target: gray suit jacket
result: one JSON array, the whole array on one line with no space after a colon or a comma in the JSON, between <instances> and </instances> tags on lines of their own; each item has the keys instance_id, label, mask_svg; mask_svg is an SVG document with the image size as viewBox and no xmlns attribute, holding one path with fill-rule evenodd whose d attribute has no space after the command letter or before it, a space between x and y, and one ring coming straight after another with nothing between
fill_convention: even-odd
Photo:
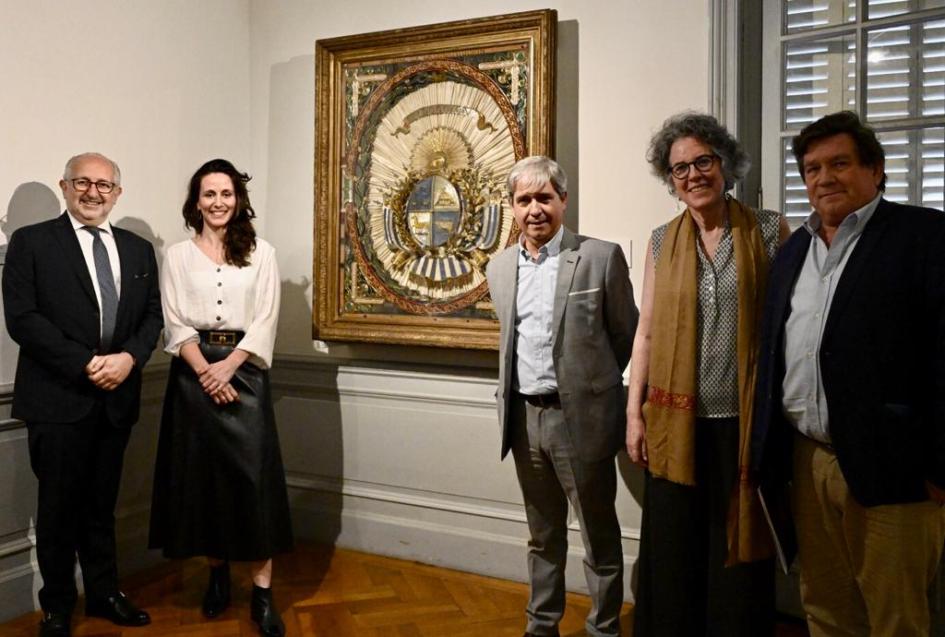
<instances>
[{"instance_id":1,"label":"gray suit jacket","mask_svg":"<svg viewBox=\"0 0 945 637\"><path fill-rule=\"evenodd\" d=\"M611 457L623 446L625 437L625 394L622 383L622 373L629 361L639 313L635 304L626 261L621 248L617 244L577 235L564 228L554 303L552 332L554 366L564 415L573 447L581 460L592 462ZM500 323L500 361L497 397L498 413L502 431L501 458L505 457L511 446L509 405L515 361L514 353L518 262L520 247L516 244L492 258L486 269L492 298Z\"/></svg>"}]
</instances>

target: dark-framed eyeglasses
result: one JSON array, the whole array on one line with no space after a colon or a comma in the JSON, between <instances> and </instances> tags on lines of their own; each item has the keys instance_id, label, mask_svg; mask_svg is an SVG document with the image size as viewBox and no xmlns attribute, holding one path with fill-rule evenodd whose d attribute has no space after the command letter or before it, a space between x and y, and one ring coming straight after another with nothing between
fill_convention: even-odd
<instances>
[{"instance_id":1,"label":"dark-framed eyeglasses","mask_svg":"<svg viewBox=\"0 0 945 637\"><path fill-rule=\"evenodd\" d=\"M108 194L112 192L116 186L115 183L105 180L93 181L87 178L75 178L69 180L75 190L82 192L88 191L94 185L96 189L100 194Z\"/></svg>"},{"instance_id":2,"label":"dark-framed eyeglasses","mask_svg":"<svg viewBox=\"0 0 945 637\"><path fill-rule=\"evenodd\" d=\"M690 166L694 166L699 173L706 173L710 171L718 156L714 154L706 154L698 157L694 160L690 162L680 162L671 166L669 171L676 179L684 179L690 174Z\"/></svg>"}]
</instances>

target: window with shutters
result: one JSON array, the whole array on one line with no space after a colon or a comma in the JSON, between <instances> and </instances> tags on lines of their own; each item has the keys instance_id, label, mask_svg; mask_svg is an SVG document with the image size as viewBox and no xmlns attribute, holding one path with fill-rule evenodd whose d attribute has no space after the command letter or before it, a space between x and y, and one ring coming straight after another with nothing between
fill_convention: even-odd
<instances>
[{"instance_id":1,"label":"window with shutters","mask_svg":"<svg viewBox=\"0 0 945 637\"><path fill-rule=\"evenodd\" d=\"M790 149L791 138L809 123L829 113L844 109L856 111L876 130L886 152L887 196L890 200L943 209L945 188L945 0L765 0L764 11L765 70L763 113L763 152L767 167L763 179L765 205L783 210L795 226L811 212L807 196Z\"/></svg>"}]
</instances>

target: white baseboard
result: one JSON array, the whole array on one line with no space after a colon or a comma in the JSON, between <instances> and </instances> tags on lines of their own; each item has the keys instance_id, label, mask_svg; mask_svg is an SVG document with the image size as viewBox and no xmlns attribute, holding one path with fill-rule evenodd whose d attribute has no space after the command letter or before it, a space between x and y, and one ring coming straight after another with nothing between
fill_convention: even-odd
<instances>
[{"instance_id":1,"label":"white baseboard","mask_svg":"<svg viewBox=\"0 0 945 637\"><path fill-rule=\"evenodd\" d=\"M520 582L527 581L526 557L527 529L524 519L492 517L488 525L484 525L482 517L447 510L427 509L420 516L414 506L386 502L378 508L376 501L340 494L329 495L300 491L297 486L290 486L294 530L298 538L334 544L340 547ZM568 590L587 594L582 564L583 548L577 528L570 530L566 578ZM624 539L625 599L631 601L630 581L637 554L637 541Z\"/></svg>"}]
</instances>

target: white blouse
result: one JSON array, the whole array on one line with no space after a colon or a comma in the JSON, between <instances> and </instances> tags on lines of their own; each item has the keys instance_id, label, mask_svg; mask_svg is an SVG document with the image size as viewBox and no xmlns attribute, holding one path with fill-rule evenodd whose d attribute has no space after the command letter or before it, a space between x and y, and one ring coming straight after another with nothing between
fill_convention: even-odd
<instances>
[{"instance_id":1,"label":"white blouse","mask_svg":"<svg viewBox=\"0 0 945 637\"><path fill-rule=\"evenodd\" d=\"M268 369L271 365L280 304L280 277L273 247L257 236L255 249L250 256L250 265L239 267L228 264L218 265L205 255L191 239L170 246L166 251L161 277L161 293L165 325L164 329L165 351L177 357L182 345L199 340L198 330L240 330L246 334L235 346L250 353L249 362Z\"/></svg>"}]
</instances>

